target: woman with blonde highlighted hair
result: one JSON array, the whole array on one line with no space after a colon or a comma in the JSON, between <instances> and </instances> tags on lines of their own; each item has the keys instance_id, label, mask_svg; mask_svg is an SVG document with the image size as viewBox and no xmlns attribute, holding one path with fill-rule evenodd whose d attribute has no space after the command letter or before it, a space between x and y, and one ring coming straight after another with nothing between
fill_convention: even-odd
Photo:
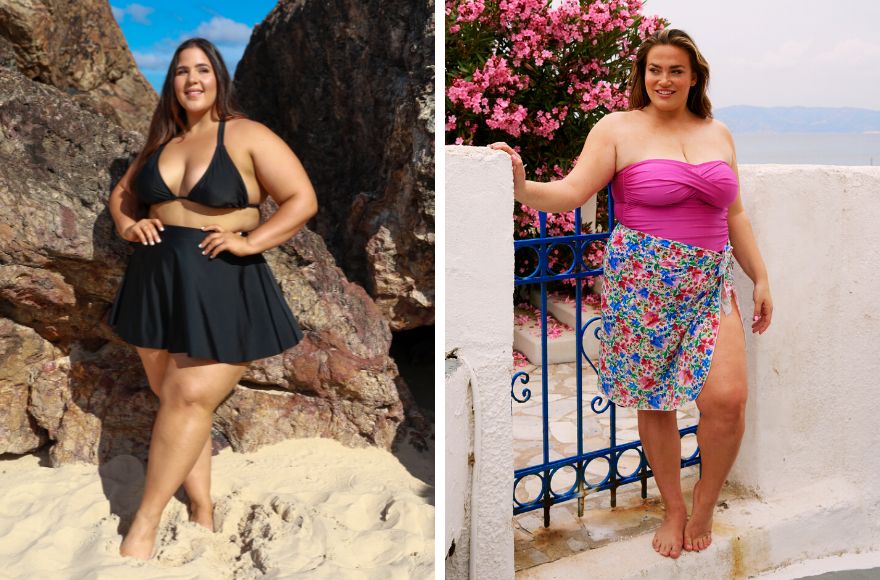
<instances>
[{"instance_id":1,"label":"woman with blonde highlighted hair","mask_svg":"<svg viewBox=\"0 0 880 580\"><path fill-rule=\"evenodd\" d=\"M600 393L620 406L637 408L640 439L665 505L665 516L652 541L656 552L676 559L683 550L700 551L710 546L714 508L724 482L738 452L745 425L744 416L747 393L744 327L732 282L732 263L734 258L754 283L752 333L763 333L770 324L773 310L767 272L741 200L734 142L729 130L712 116L708 95L709 67L690 36L681 30L663 29L645 40L638 49L629 80L630 95L629 110L608 114L590 130L577 164L564 179L545 183L526 181L521 157L506 142L489 145L511 155L515 198L533 208L550 212L568 211L580 206L611 181L617 224L611 233L605 253L598 385ZM694 400L701 414L697 434L702 466L701 477L694 488L691 514L686 507L680 483L681 445L675 410Z\"/></svg>"}]
</instances>

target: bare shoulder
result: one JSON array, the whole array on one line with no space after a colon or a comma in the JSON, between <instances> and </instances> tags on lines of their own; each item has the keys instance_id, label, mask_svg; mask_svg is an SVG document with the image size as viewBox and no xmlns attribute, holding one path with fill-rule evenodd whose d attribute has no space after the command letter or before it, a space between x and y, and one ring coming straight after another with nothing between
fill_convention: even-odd
<instances>
[{"instance_id":1,"label":"bare shoulder","mask_svg":"<svg viewBox=\"0 0 880 580\"><path fill-rule=\"evenodd\" d=\"M291 155L292 151L285 141L271 129L262 123L246 118L238 118L227 121L228 128L227 132L229 139L255 156L269 154Z\"/></svg>"},{"instance_id":2,"label":"bare shoulder","mask_svg":"<svg viewBox=\"0 0 880 580\"><path fill-rule=\"evenodd\" d=\"M611 143L615 142L620 135L628 130L636 121L632 114L635 111L616 111L603 116L590 130L589 136L593 142L599 141Z\"/></svg>"},{"instance_id":3,"label":"bare shoulder","mask_svg":"<svg viewBox=\"0 0 880 580\"><path fill-rule=\"evenodd\" d=\"M728 127L721 121L715 118L710 118L706 120L709 128L712 132L727 141L732 143L733 139L732 135Z\"/></svg>"},{"instance_id":4,"label":"bare shoulder","mask_svg":"<svg viewBox=\"0 0 880 580\"><path fill-rule=\"evenodd\" d=\"M266 140L279 138L269 127L257 121L242 117L231 119L226 122L228 135L237 139L245 140L249 142L254 141Z\"/></svg>"},{"instance_id":5,"label":"bare shoulder","mask_svg":"<svg viewBox=\"0 0 880 580\"><path fill-rule=\"evenodd\" d=\"M637 120L633 114L638 111L615 111L606 115L595 125L593 129L597 129L609 131L618 130L632 125Z\"/></svg>"}]
</instances>

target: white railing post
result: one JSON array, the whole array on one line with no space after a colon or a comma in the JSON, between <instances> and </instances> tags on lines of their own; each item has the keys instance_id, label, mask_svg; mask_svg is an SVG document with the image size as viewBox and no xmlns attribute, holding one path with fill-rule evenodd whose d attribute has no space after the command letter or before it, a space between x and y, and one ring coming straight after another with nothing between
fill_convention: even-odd
<instances>
[{"instance_id":1,"label":"white railing post","mask_svg":"<svg viewBox=\"0 0 880 580\"><path fill-rule=\"evenodd\" d=\"M460 427L468 422L461 412L447 416L447 445L459 449L473 448L474 461L470 473L462 475L462 462L448 462L447 489L463 490L446 496L450 516L446 522L462 521L462 513L468 515L463 524L469 532L468 546L457 545L454 556L446 561L447 578L482 580L507 580L514 578L512 511L513 468L510 385L512 375L513 293L513 202L511 164L506 154L483 147L447 146L446 150L445 201L446 210L445 273L446 320L445 349L456 357L457 381L447 381L452 391L444 394L461 400L468 385L473 395L473 434ZM467 510L461 510L454 502L467 502ZM456 439L471 436L470 446ZM462 477L468 477L474 486L463 485Z\"/></svg>"}]
</instances>

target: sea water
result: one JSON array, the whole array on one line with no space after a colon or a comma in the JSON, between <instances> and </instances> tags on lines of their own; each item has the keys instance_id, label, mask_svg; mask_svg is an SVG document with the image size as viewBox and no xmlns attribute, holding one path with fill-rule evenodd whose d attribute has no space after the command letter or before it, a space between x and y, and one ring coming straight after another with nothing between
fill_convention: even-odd
<instances>
[{"instance_id":1,"label":"sea water","mask_svg":"<svg viewBox=\"0 0 880 580\"><path fill-rule=\"evenodd\" d=\"M738 164L799 164L844 165L852 166L863 165L880 166L880 133L734 133Z\"/></svg>"}]
</instances>

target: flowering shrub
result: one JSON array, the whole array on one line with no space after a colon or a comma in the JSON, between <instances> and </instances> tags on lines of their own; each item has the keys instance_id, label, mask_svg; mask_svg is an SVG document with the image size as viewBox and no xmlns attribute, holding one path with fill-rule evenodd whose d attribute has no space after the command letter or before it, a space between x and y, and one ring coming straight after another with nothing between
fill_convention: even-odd
<instances>
[{"instance_id":1,"label":"flowering shrub","mask_svg":"<svg viewBox=\"0 0 880 580\"><path fill-rule=\"evenodd\" d=\"M524 0L446 0L446 143L483 145L496 141L509 141L525 161L527 179L548 181L561 178L575 165L588 131L608 112L627 108L626 80L637 48L644 38L668 24L662 18L641 16L642 0L564 0L560 1ZM515 213L515 236L520 239L538 236L538 212L521 204ZM547 215L547 235L566 235L574 231L574 212ZM571 252L558 252L550 257L550 267L560 272L571 265ZM607 201L601 195L593 231L602 231L607 220ZM604 248L597 242L584 255L591 267L600 267ZM533 268L518 262L519 271Z\"/></svg>"},{"instance_id":2,"label":"flowering shrub","mask_svg":"<svg viewBox=\"0 0 880 580\"><path fill-rule=\"evenodd\" d=\"M662 19L640 15L642 0L563 0L557 3L539 0L446 0L446 123L447 141L461 144L486 144L493 141L516 138L516 147L531 168L526 167L532 178L560 178L571 168L590 128L607 112L626 108L628 96L625 84L636 49L644 38L666 24Z\"/></svg>"}]
</instances>

